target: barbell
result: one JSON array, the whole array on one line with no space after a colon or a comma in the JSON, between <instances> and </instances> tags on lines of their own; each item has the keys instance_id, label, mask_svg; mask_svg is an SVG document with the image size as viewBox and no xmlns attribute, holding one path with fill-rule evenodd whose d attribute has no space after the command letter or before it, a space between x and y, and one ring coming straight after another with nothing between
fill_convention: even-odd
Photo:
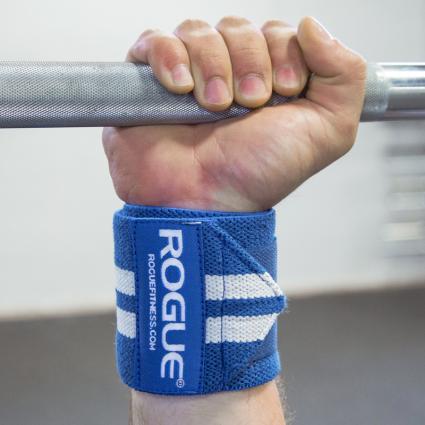
<instances>
[{"instance_id":1,"label":"barbell","mask_svg":"<svg viewBox=\"0 0 425 425\"><path fill-rule=\"evenodd\" d=\"M189 124L211 122L244 115L251 110L234 103L227 111L211 112L201 107L196 101L193 94L179 95L170 93L159 83L148 65L116 62L81 63L61 62L0 62L0 128L80 127L123 126L184 123ZM425 63L369 63L365 99L361 117L361 121L373 121L419 119L425 119ZM266 106L272 106L294 101L295 97L284 97L274 93Z\"/></svg>"}]
</instances>

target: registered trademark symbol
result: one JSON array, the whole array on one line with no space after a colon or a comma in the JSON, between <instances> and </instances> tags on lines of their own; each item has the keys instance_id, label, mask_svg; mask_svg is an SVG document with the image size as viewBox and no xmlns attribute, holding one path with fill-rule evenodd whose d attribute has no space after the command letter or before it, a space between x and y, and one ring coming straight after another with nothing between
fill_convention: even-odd
<instances>
[{"instance_id":1,"label":"registered trademark symbol","mask_svg":"<svg viewBox=\"0 0 425 425\"><path fill-rule=\"evenodd\" d=\"M176 386L179 388L183 388L185 386L185 382L184 379L178 379L176 382Z\"/></svg>"}]
</instances>

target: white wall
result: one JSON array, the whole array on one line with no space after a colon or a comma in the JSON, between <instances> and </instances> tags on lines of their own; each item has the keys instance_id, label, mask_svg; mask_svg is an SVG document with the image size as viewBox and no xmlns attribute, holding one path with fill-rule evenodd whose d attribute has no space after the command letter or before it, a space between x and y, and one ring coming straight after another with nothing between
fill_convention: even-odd
<instances>
[{"instance_id":1,"label":"white wall","mask_svg":"<svg viewBox=\"0 0 425 425\"><path fill-rule=\"evenodd\" d=\"M110 308L114 301L113 283L111 217L120 204L114 196L101 146L99 129L57 129L53 130L0 130L0 316ZM0 60L121 60L129 46L141 31L149 27L159 27L170 30L186 17L200 17L214 24L222 15L239 14L252 19L259 24L266 19L277 17L296 24L303 15L314 15L324 22L334 34L372 61L425 61L425 4L423 0L412 0L407 2L358 0L350 2L331 0L279 1L265 0L260 3L243 0L205 2L197 1L162 2L81 0L22 0L2 4L0 32ZM393 127L382 124L364 124L361 128L357 145L350 155L311 180L279 206L279 227L281 283L289 294L390 284L393 280L394 264L383 256L382 228L386 214L385 196L387 176L383 166L382 149ZM405 266L404 280L408 281L425 274L421 267ZM424 127L403 130L408 136Z\"/></svg>"}]
</instances>

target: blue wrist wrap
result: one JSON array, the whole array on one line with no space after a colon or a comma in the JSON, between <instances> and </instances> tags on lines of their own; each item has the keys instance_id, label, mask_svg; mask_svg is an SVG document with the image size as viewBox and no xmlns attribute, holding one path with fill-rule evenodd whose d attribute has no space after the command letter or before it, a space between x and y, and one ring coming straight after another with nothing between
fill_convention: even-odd
<instances>
[{"instance_id":1,"label":"blue wrist wrap","mask_svg":"<svg viewBox=\"0 0 425 425\"><path fill-rule=\"evenodd\" d=\"M123 382L136 390L161 394L199 394L230 390L239 390L259 385L273 379L281 370L277 347L276 317L285 307L285 299L276 281L276 264L275 215L273 210L259 213L232 213L125 205L114 217L115 259L117 274L117 333L116 337L117 367Z\"/></svg>"}]
</instances>

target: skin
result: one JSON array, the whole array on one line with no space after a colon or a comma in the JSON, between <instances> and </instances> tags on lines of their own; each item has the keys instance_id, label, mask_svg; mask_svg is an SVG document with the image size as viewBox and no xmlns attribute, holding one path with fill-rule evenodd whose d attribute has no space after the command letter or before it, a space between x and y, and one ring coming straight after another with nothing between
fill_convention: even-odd
<instances>
[{"instance_id":1,"label":"skin","mask_svg":"<svg viewBox=\"0 0 425 425\"><path fill-rule=\"evenodd\" d=\"M105 128L103 142L116 192L124 202L136 204L233 211L260 211L273 207L307 179L349 151L355 141L364 95L366 68L365 60L334 38L313 18L304 18L296 29L281 21L268 21L259 29L244 18L226 16L214 28L200 20L188 20L179 25L173 35L150 29L143 33L128 53L128 61L149 63L160 82L169 90L176 93L193 92L200 104L210 110L224 110L234 101L244 106L259 109L245 117L211 124L139 127L131 128ZM188 397L168 397L132 392L132 420L134 425L199 424L200 418L205 425L222 424L254 424L283 425L284 421L275 382L241 392ZM308 88L305 97L290 104L261 109L273 91L286 96L296 95L302 92L308 80Z\"/></svg>"}]
</instances>

